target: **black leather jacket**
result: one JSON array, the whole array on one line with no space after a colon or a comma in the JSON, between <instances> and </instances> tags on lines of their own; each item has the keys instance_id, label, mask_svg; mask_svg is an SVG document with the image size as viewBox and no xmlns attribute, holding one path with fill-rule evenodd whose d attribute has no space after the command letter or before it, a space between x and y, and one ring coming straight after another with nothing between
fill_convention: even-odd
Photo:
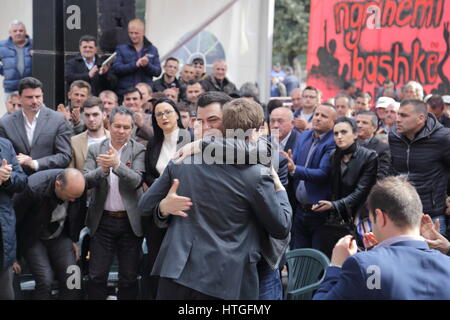
<instances>
[{"instance_id":1,"label":"black leather jacket","mask_svg":"<svg viewBox=\"0 0 450 320\"><path fill-rule=\"evenodd\" d=\"M333 186L332 195L332 203L334 211L340 214L341 217L355 217L358 210L364 203L373 185L375 184L377 176L378 159L377 152L358 145L350 160L347 164L347 168L343 173L341 180L341 185L337 188ZM340 173L340 168L336 168L332 167L332 181L334 181L335 175ZM331 163L333 164L335 154L334 151L331 155Z\"/></svg>"}]
</instances>

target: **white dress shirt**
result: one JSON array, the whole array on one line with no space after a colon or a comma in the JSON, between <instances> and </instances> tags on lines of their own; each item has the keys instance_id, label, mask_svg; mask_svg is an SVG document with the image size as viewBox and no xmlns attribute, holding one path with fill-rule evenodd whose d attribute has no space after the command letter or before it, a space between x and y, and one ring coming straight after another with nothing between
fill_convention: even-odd
<instances>
[{"instance_id":1,"label":"white dress shirt","mask_svg":"<svg viewBox=\"0 0 450 320\"><path fill-rule=\"evenodd\" d=\"M38 111L35 116L32 122L30 124L27 117L23 110L22 109L22 113L24 118L24 123L27 137L30 147L32 146L32 143L37 123L38 118L41 110ZM37 161L38 160L33 160L34 166L35 164L35 168L36 172L39 169L39 165Z\"/></svg>"},{"instance_id":2,"label":"white dress shirt","mask_svg":"<svg viewBox=\"0 0 450 320\"><path fill-rule=\"evenodd\" d=\"M160 175L161 175L177 150L177 145L179 132L179 128L176 128L175 130L168 134L164 134L164 139L159 157L156 166L156 168Z\"/></svg>"},{"instance_id":3,"label":"white dress shirt","mask_svg":"<svg viewBox=\"0 0 450 320\"><path fill-rule=\"evenodd\" d=\"M108 177L109 189L104 208L105 210L114 212L119 211L125 211L125 207L119 190L119 177L114 173L110 167L110 173ZM119 166L120 164L120 160L122 151L127 144L126 144L119 150L117 150L117 155L119 159ZM111 144L110 142L110 148L114 149Z\"/></svg>"}]
</instances>

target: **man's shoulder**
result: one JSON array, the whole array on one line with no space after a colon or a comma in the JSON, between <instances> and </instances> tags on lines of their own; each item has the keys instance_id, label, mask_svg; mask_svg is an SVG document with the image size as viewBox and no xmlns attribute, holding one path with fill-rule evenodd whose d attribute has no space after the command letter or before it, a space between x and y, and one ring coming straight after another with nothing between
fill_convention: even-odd
<instances>
[{"instance_id":1,"label":"man's shoulder","mask_svg":"<svg viewBox=\"0 0 450 320\"><path fill-rule=\"evenodd\" d=\"M71 143L74 144L82 142L85 140L87 140L87 130L77 135L71 137Z\"/></svg>"},{"instance_id":2,"label":"man's shoulder","mask_svg":"<svg viewBox=\"0 0 450 320\"><path fill-rule=\"evenodd\" d=\"M52 183L60 173L64 171L66 169L50 169L48 170L40 171L35 173L28 177L28 185L32 191L37 192L44 192L48 185Z\"/></svg>"},{"instance_id":3,"label":"man's shoulder","mask_svg":"<svg viewBox=\"0 0 450 320\"><path fill-rule=\"evenodd\" d=\"M129 143L132 149L135 153L139 153L146 150L144 149L146 149L144 145L133 139L130 139L128 143Z\"/></svg>"}]
</instances>

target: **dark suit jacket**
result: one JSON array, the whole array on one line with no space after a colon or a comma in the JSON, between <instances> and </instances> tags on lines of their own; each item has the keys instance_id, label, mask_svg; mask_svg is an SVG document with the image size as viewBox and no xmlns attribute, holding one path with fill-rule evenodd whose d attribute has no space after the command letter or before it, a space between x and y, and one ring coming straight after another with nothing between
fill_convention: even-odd
<instances>
[{"instance_id":1,"label":"dark suit jacket","mask_svg":"<svg viewBox=\"0 0 450 320\"><path fill-rule=\"evenodd\" d=\"M180 284L208 295L223 299L258 299L258 275L256 266L261 257L261 239L268 234L278 239L287 238L291 224L291 211L285 191L275 193L269 168L259 165L248 166L242 165L192 164L201 162L202 154L185 159L181 165L169 164L161 177L154 182L141 199L139 205L146 214L153 214L156 222L162 227L169 226L153 269L152 274L173 279ZM161 200L166 196L174 178L179 179L180 183L177 194L191 198L194 205L188 212L189 217L185 218L174 216L161 220L155 212Z\"/></svg>"},{"instance_id":2,"label":"dark suit jacket","mask_svg":"<svg viewBox=\"0 0 450 320\"><path fill-rule=\"evenodd\" d=\"M113 72L109 70L106 74L100 75L98 73L92 78L89 77L89 70L86 65L81 55L79 55L67 61L65 68L65 79L67 83L67 87L69 87L71 83L77 80L83 80L87 82L91 85L92 89L91 91L92 95L97 96L104 90L113 90L117 83L117 79ZM95 64L100 69L102 64L105 59L96 56L96 60Z\"/></svg>"},{"instance_id":3,"label":"dark suit jacket","mask_svg":"<svg viewBox=\"0 0 450 320\"><path fill-rule=\"evenodd\" d=\"M71 146L70 142L71 134L71 130L67 124L63 115L44 106L42 106L37 122L31 147L29 144L26 132L22 110L17 111L0 119L0 136L10 140L17 154L22 153L31 157L39 163L39 171L58 168L66 168L70 164L71 158ZM35 172L28 167L23 166L24 172L29 175Z\"/></svg>"},{"instance_id":4,"label":"dark suit jacket","mask_svg":"<svg viewBox=\"0 0 450 320\"><path fill-rule=\"evenodd\" d=\"M367 144L360 144L368 149L375 150L378 156L378 161L377 180L382 179L390 175L391 165L391 160L390 149L388 144L383 142L375 135Z\"/></svg>"},{"instance_id":5,"label":"dark suit jacket","mask_svg":"<svg viewBox=\"0 0 450 320\"><path fill-rule=\"evenodd\" d=\"M325 278L314 296L315 300L347 300L354 299L359 300L363 299L386 300L422 300L437 299L450 300L450 257L446 256L435 250L430 250L427 244L422 241L401 241L388 246L379 247L367 252L361 252L348 258L341 268L335 267L328 267ZM377 283L377 276L379 280L379 287Z\"/></svg>"},{"instance_id":6,"label":"dark suit jacket","mask_svg":"<svg viewBox=\"0 0 450 320\"><path fill-rule=\"evenodd\" d=\"M14 207L17 218L18 257L35 244L44 228L48 226L51 220L52 213L60 201L55 194L55 182L57 175L65 169L54 169L39 172L34 174L28 178L28 184L25 190L13 198ZM79 234L84 225L86 213L86 191L82 196L75 201L69 203L63 231L73 242L77 242L79 238Z\"/></svg>"},{"instance_id":7,"label":"dark suit jacket","mask_svg":"<svg viewBox=\"0 0 450 320\"><path fill-rule=\"evenodd\" d=\"M296 145L297 140L300 134L297 130L293 129L292 131L291 129L291 134L287 141L286 146L285 144L284 151L287 153L290 148L292 151L292 153L294 153Z\"/></svg>"}]
</instances>

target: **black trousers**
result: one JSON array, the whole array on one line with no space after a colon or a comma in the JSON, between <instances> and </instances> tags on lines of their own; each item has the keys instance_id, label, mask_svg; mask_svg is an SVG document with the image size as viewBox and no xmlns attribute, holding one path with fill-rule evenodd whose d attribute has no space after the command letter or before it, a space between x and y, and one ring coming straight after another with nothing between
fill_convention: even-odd
<instances>
[{"instance_id":1,"label":"black trousers","mask_svg":"<svg viewBox=\"0 0 450 320\"><path fill-rule=\"evenodd\" d=\"M55 277L59 284L59 300L75 300L80 299L81 290L68 285L69 276L73 275L69 272L68 267L76 265L76 261L72 245L72 240L63 234L53 240L39 240L30 248L26 250L24 255L27 263L36 283L33 299L40 300L47 300L51 299L52 285Z\"/></svg>"},{"instance_id":2,"label":"black trousers","mask_svg":"<svg viewBox=\"0 0 450 320\"><path fill-rule=\"evenodd\" d=\"M172 279L166 278L160 278L159 283L157 296L156 300L219 300L221 299L204 294L200 292L179 284Z\"/></svg>"},{"instance_id":3,"label":"black trousers","mask_svg":"<svg viewBox=\"0 0 450 320\"><path fill-rule=\"evenodd\" d=\"M107 281L109 272L115 255L117 254L118 264L118 276L119 280L118 287L118 300L136 300L138 297L138 284L137 279L141 253L142 238L135 235L132 229L128 218L118 218L104 215L101 220L98 228L90 241L89 281L88 288L88 300L105 300L107 297Z\"/></svg>"},{"instance_id":4,"label":"black trousers","mask_svg":"<svg viewBox=\"0 0 450 320\"><path fill-rule=\"evenodd\" d=\"M293 221L292 232L291 249L306 248L312 248L320 251L327 255L331 259L332 252L335 245L339 239L349 234L348 229L325 225L326 219L313 212L306 212L297 207L296 213Z\"/></svg>"},{"instance_id":5,"label":"black trousers","mask_svg":"<svg viewBox=\"0 0 450 320\"><path fill-rule=\"evenodd\" d=\"M158 289L160 277L150 275L152 270L161 246L163 240L167 229L161 229L157 227L152 218L147 217L143 217L142 221L144 232L145 237L148 249L148 253L146 261L144 261L144 267L142 273L143 294L143 299L148 300L155 300L157 296Z\"/></svg>"}]
</instances>

